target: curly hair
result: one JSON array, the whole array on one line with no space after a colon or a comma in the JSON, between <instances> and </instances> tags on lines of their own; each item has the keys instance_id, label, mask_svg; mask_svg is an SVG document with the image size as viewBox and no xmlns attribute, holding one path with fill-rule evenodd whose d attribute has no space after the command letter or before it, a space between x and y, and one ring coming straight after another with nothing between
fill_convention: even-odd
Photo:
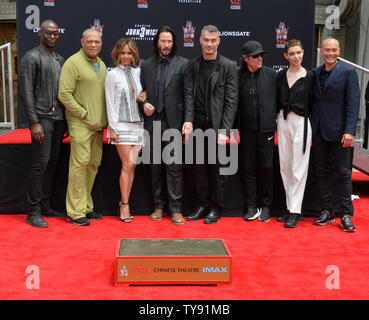
<instances>
[{"instance_id":1,"label":"curly hair","mask_svg":"<svg viewBox=\"0 0 369 320\"><path fill-rule=\"evenodd\" d=\"M111 55L114 65L117 66L120 64L120 54L124 47L127 45L131 51L133 55L133 63L132 61L133 66L136 66L140 58L139 57L139 53L137 45L135 41L129 38L120 38L116 43L113 49L112 50Z\"/></svg>"}]
</instances>

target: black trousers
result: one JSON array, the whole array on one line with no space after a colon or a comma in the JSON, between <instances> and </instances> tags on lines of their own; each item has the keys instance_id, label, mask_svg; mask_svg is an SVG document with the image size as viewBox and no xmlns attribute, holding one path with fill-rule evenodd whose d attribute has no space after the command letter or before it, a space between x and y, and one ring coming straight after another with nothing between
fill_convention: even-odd
<instances>
[{"instance_id":1,"label":"black trousers","mask_svg":"<svg viewBox=\"0 0 369 320\"><path fill-rule=\"evenodd\" d=\"M334 212L338 216L349 215L353 216L353 208L351 196L352 192L352 183L351 176L352 172L351 155L351 147L343 148L341 142L329 142L325 141L318 135L313 141L313 155L315 170L318 180L320 199L322 210L334 211L334 209L330 179L332 172L331 168L335 170L338 176L338 180L337 185L339 193L339 203L338 212Z\"/></svg>"},{"instance_id":2,"label":"black trousers","mask_svg":"<svg viewBox=\"0 0 369 320\"><path fill-rule=\"evenodd\" d=\"M273 198L273 176L274 172L273 167L274 143L274 132L266 133L261 133L245 130L240 130L240 164L241 178L245 191L246 206L255 208L262 207L271 207Z\"/></svg>"},{"instance_id":3,"label":"black trousers","mask_svg":"<svg viewBox=\"0 0 369 320\"><path fill-rule=\"evenodd\" d=\"M226 146L219 146L216 141L216 137L213 142L205 138L201 150L204 156L200 164L196 162L197 155L196 153L197 141L194 141L193 147L194 146L193 154L194 163L192 166L191 174L193 183L190 187L193 187L197 207L202 206L206 208L215 209L220 214L222 214L224 207L224 202L225 188L227 180L227 175L220 174L220 169L226 166L219 161L218 152L218 148L226 148ZM204 131L208 129L212 129L206 122L195 122L193 130L200 129ZM209 147L213 152L214 157L210 157L209 152Z\"/></svg>"},{"instance_id":4,"label":"black trousers","mask_svg":"<svg viewBox=\"0 0 369 320\"><path fill-rule=\"evenodd\" d=\"M363 148L367 149L368 148L368 144L369 128L369 103L366 103L366 113L364 123L364 137Z\"/></svg>"},{"instance_id":5,"label":"black trousers","mask_svg":"<svg viewBox=\"0 0 369 320\"><path fill-rule=\"evenodd\" d=\"M29 179L27 199L28 203L28 215L37 215L46 212L50 209L50 201L52 190L52 185L55 168L57 164L58 158L63 136L66 131L67 126L65 120L55 120L45 117L40 117L39 121L43 128L45 137L44 142L40 144L32 140L32 158L31 171Z\"/></svg>"},{"instance_id":6,"label":"black trousers","mask_svg":"<svg viewBox=\"0 0 369 320\"><path fill-rule=\"evenodd\" d=\"M167 210L169 214L178 213L182 213L183 204L184 182L183 163L176 163L168 164L164 163L161 157L161 164L153 164L153 158L154 148L158 151L157 144L161 143L160 153L163 154L164 149L172 141L157 141L157 138L153 138L153 130L150 133L150 148L151 162L150 166L152 189L154 204L155 208ZM168 122L164 111L159 114L155 114L155 121L160 121L161 125L161 130L160 139L162 136L163 132L169 128ZM178 147L182 148L182 144Z\"/></svg>"}]
</instances>

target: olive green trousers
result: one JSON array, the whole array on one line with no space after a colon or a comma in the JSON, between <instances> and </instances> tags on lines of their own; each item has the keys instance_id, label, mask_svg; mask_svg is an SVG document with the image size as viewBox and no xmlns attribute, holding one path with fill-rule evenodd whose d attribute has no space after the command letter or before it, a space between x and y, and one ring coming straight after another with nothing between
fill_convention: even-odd
<instances>
[{"instance_id":1,"label":"olive green trousers","mask_svg":"<svg viewBox=\"0 0 369 320\"><path fill-rule=\"evenodd\" d=\"M85 126L78 118L76 121L68 121L68 126L70 137L70 152L69 167L68 182L66 198L66 205L67 215L74 220L86 216L86 214L93 211L94 207L91 193L95 179L102 157L103 135L103 131L94 131Z\"/></svg>"}]
</instances>

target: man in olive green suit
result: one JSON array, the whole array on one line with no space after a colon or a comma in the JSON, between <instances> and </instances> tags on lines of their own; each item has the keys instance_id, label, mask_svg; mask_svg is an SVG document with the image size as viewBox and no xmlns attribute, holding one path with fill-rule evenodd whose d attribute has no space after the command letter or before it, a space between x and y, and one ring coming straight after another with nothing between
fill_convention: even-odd
<instances>
[{"instance_id":1,"label":"man in olive green suit","mask_svg":"<svg viewBox=\"0 0 369 320\"><path fill-rule=\"evenodd\" d=\"M101 50L102 42L99 32L93 29L88 29L83 33L81 41L82 49L68 59L63 66L59 83L59 100L64 104L70 139L70 154L68 183L66 200L67 220L73 224L82 226L89 225L89 220L102 220L102 215L95 212L91 192L102 156L103 134L103 129L107 127L107 118L105 100L104 85L107 72L105 64L98 56Z\"/></svg>"}]
</instances>

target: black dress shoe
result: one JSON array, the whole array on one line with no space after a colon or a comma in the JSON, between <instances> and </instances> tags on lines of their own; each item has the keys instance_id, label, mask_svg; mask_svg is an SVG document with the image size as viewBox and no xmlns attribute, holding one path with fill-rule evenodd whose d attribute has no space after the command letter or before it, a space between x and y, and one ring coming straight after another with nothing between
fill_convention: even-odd
<instances>
[{"instance_id":1,"label":"black dress shoe","mask_svg":"<svg viewBox=\"0 0 369 320\"><path fill-rule=\"evenodd\" d=\"M278 222L283 222L285 223L287 221L290 214L288 211L287 213L284 213L281 217L280 215L277 219Z\"/></svg>"},{"instance_id":2,"label":"black dress shoe","mask_svg":"<svg viewBox=\"0 0 369 320\"><path fill-rule=\"evenodd\" d=\"M28 215L26 219L26 222L32 226L34 227L41 228L46 228L48 227L48 223L43 219L41 215Z\"/></svg>"},{"instance_id":3,"label":"black dress shoe","mask_svg":"<svg viewBox=\"0 0 369 320\"><path fill-rule=\"evenodd\" d=\"M346 215L341 218L341 223L340 225L343 230L343 231L348 232L355 232L355 228L351 220L351 216L350 215Z\"/></svg>"},{"instance_id":4,"label":"black dress shoe","mask_svg":"<svg viewBox=\"0 0 369 320\"><path fill-rule=\"evenodd\" d=\"M187 221L195 221L200 220L205 217L208 213L208 209L202 206L198 207L195 212L188 216L186 217Z\"/></svg>"},{"instance_id":5,"label":"black dress shoe","mask_svg":"<svg viewBox=\"0 0 369 320\"><path fill-rule=\"evenodd\" d=\"M78 218L73 220L73 219L68 216L67 218L67 222L69 222L75 225L82 226L86 226L90 225L90 221L85 217Z\"/></svg>"},{"instance_id":6,"label":"black dress shoe","mask_svg":"<svg viewBox=\"0 0 369 320\"><path fill-rule=\"evenodd\" d=\"M86 214L86 218L90 220L101 220L103 219L103 215L98 213L94 211L90 212Z\"/></svg>"},{"instance_id":7,"label":"black dress shoe","mask_svg":"<svg viewBox=\"0 0 369 320\"><path fill-rule=\"evenodd\" d=\"M285 223L284 227L287 228L296 228L299 220L299 216L302 214L290 213Z\"/></svg>"},{"instance_id":8,"label":"black dress shoe","mask_svg":"<svg viewBox=\"0 0 369 320\"><path fill-rule=\"evenodd\" d=\"M283 215L278 217L277 220L279 222L283 222L285 223L287 221L290 214L288 211L287 213L283 214ZM304 218L302 214L297 214L298 220L299 221L305 220L304 219Z\"/></svg>"},{"instance_id":9,"label":"black dress shoe","mask_svg":"<svg viewBox=\"0 0 369 320\"><path fill-rule=\"evenodd\" d=\"M329 210L323 210L318 218L314 220L314 224L316 225L323 226L329 223L333 223L335 221L334 218L334 214L328 211Z\"/></svg>"},{"instance_id":10,"label":"black dress shoe","mask_svg":"<svg viewBox=\"0 0 369 320\"><path fill-rule=\"evenodd\" d=\"M42 213L42 216L51 217L65 217L66 215L65 213L61 212L59 212L53 209L49 209L48 211Z\"/></svg>"},{"instance_id":11,"label":"black dress shoe","mask_svg":"<svg viewBox=\"0 0 369 320\"><path fill-rule=\"evenodd\" d=\"M210 224L218 222L219 218L220 220L220 214L216 211L218 210L212 209L205 218L204 220L204 224Z\"/></svg>"}]
</instances>

